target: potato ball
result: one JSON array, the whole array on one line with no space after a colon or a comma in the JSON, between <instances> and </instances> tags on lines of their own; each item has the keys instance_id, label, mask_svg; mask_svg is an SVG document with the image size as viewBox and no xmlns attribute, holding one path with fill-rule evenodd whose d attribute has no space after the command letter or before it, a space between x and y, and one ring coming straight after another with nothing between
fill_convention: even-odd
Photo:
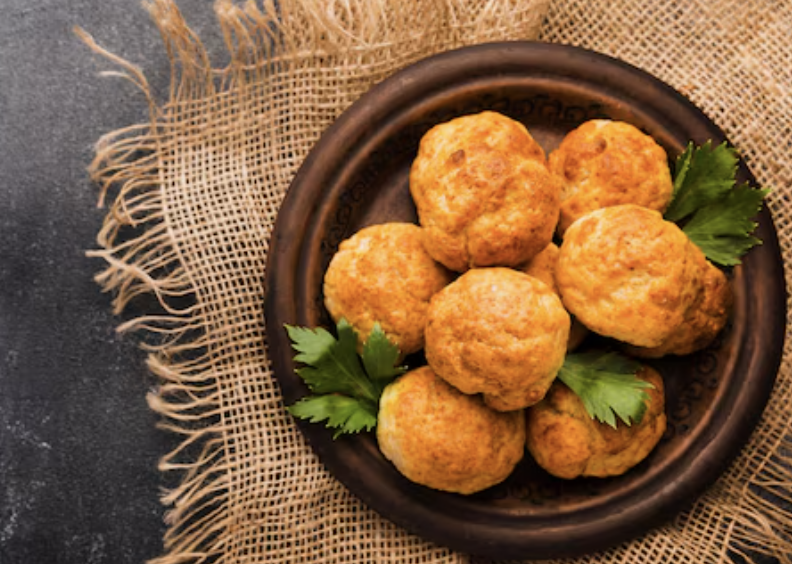
<instances>
[{"instance_id":1,"label":"potato ball","mask_svg":"<svg viewBox=\"0 0 792 564\"><path fill-rule=\"evenodd\" d=\"M577 220L567 231L560 249L556 278L564 304L573 315L592 331L639 347L657 347L664 343L680 328L699 294L702 282L700 251L676 225L663 219L660 213L635 205L621 205L593 211Z\"/></svg>"},{"instance_id":2,"label":"potato ball","mask_svg":"<svg viewBox=\"0 0 792 564\"><path fill-rule=\"evenodd\" d=\"M563 363L570 327L570 319L559 298L547 285L528 275L508 268L471 269L435 295L432 299L427 317L425 355L436 374L466 394L482 393L485 401L492 408L503 411L519 409L536 403L543 397Z\"/></svg>"},{"instance_id":3,"label":"potato ball","mask_svg":"<svg viewBox=\"0 0 792 564\"><path fill-rule=\"evenodd\" d=\"M519 270L538 279L548 285L556 294L560 295L557 284L555 280L555 273L560 251L557 245L551 243ZM574 318L572 318L567 348L568 352L576 349L588 335L589 331L584 325Z\"/></svg>"},{"instance_id":4,"label":"potato ball","mask_svg":"<svg viewBox=\"0 0 792 564\"><path fill-rule=\"evenodd\" d=\"M568 134L557 149L549 155L550 170L560 179L562 185L561 208L558 230L561 235L578 218L593 210L609 206L631 203L663 212L672 197L673 186L666 153L652 138L631 125L624 122L606 120L592 120L583 124Z\"/></svg>"},{"instance_id":5,"label":"potato ball","mask_svg":"<svg viewBox=\"0 0 792 564\"><path fill-rule=\"evenodd\" d=\"M403 475L415 482L435 489L466 494L477 492L499 483L509 476L524 454L525 434L524 415L522 411L502 413L491 409L484 404L480 397L465 395L436 376L430 367L425 366L407 373L388 386L381 397L377 431L379 447L386 458L390 460Z\"/></svg>"},{"instance_id":6,"label":"potato ball","mask_svg":"<svg viewBox=\"0 0 792 564\"><path fill-rule=\"evenodd\" d=\"M560 478L571 479L582 476L601 477L615 476L622 474L640 462L653 450L665 431L666 423L663 382L661 376L651 368L643 367L637 377L652 384L655 389L646 389L648 397L647 408L640 422L628 426L619 420L615 429L608 425L591 419L579 397L561 382L556 382L543 400L527 411L527 447L537 463L549 473Z\"/></svg>"},{"instance_id":7,"label":"potato ball","mask_svg":"<svg viewBox=\"0 0 792 564\"><path fill-rule=\"evenodd\" d=\"M451 273L431 258L425 251L421 242L421 229L416 225L405 223L388 223L365 228L343 242L329 264L324 280L324 298L326 307L335 321L345 318L356 330L361 344L365 341L376 323L380 324L387 337L406 355L421 349L424 343L424 329L429 302L433 295L451 281Z\"/></svg>"},{"instance_id":8,"label":"potato ball","mask_svg":"<svg viewBox=\"0 0 792 564\"><path fill-rule=\"evenodd\" d=\"M549 171L543 151L522 124L495 112L485 112L454 119L436 126L424 135L410 172L410 188L424 232L424 243L429 254L450 269L461 272L473 267L492 266L516 266L525 262L544 249L551 240L558 218L560 199L560 187L558 181Z\"/></svg>"}]
</instances>

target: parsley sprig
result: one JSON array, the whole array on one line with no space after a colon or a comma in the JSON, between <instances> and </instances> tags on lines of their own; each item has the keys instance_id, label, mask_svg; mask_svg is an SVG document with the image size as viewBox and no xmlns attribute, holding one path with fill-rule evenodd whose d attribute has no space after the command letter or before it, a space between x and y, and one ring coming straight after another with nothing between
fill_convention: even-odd
<instances>
[{"instance_id":1,"label":"parsley sprig","mask_svg":"<svg viewBox=\"0 0 792 564\"><path fill-rule=\"evenodd\" d=\"M724 266L740 265L740 257L762 241L752 235L757 225L752 219L761 209L763 200L770 190L753 188L746 184L737 184L736 177L738 158L736 150L723 143L713 148L711 141L697 147L690 143L683 154L676 161L674 173L674 190L672 200L664 215L667 220L681 224L684 232L704 253L709 260Z\"/></svg>"},{"instance_id":2,"label":"parsley sprig","mask_svg":"<svg viewBox=\"0 0 792 564\"><path fill-rule=\"evenodd\" d=\"M313 393L288 408L295 417L313 422L326 421L326 426L335 429L334 438L346 433L357 433L363 430L371 430L376 426L380 398L385 387L397 376L406 371L405 367L397 366L400 350L387 339L379 324L375 325L364 345L362 355L357 354L357 335L354 329L344 318L337 323L337 339L324 328L313 329L286 325L286 329L296 352L295 361L304 364L295 371L306 383Z\"/></svg>"}]
</instances>

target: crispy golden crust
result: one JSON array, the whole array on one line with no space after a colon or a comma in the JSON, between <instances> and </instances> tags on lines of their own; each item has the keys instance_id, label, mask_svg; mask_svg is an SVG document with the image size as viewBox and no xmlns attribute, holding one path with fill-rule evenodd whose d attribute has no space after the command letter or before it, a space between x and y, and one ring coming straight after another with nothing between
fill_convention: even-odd
<instances>
[{"instance_id":1,"label":"crispy golden crust","mask_svg":"<svg viewBox=\"0 0 792 564\"><path fill-rule=\"evenodd\" d=\"M555 278L556 267L560 251L557 245L551 243L519 269L523 272L543 282L547 285L557 294L559 293Z\"/></svg>"},{"instance_id":2,"label":"crispy golden crust","mask_svg":"<svg viewBox=\"0 0 792 564\"><path fill-rule=\"evenodd\" d=\"M655 388L646 390L649 396L646 411L640 423L628 426L619 421L616 429L591 419L577 395L559 381L555 383L544 400L527 411L527 448L540 466L550 473L560 478L571 479L581 476L606 477L622 474L640 462L653 450L665 431L664 395L662 377L651 368L645 367L637 375L642 379L653 384Z\"/></svg>"},{"instance_id":3,"label":"crispy golden crust","mask_svg":"<svg viewBox=\"0 0 792 564\"><path fill-rule=\"evenodd\" d=\"M397 469L412 481L436 489L466 494L477 492L504 481L524 455L525 432L523 411L503 413L488 408L479 397L463 394L436 376L429 367L422 367L406 374L387 387L380 401L377 432L379 446L385 457L393 462Z\"/></svg>"},{"instance_id":4,"label":"crispy golden crust","mask_svg":"<svg viewBox=\"0 0 792 564\"><path fill-rule=\"evenodd\" d=\"M698 259L698 249L675 224L663 220L661 213L634 205L623 205L596 210L577 220L567 231L561 248L556 277L565 307L591 330L636 346L655 347L666 341L682 324L701 287L703 274Z\"/></svg>"},{"instance_id":5,"label":"crispy golden crust","mask_svg":"<svg viewBox=\"0 0 792 564\"><path fill-rule=\"evenodd\" d=\"M561 296L555 279L556 275L555 273L560 251L557 245L551 243L519 270L543 282L550 287L556 294ZM576 319L572 318L567 348L568 352L572 351L578 347L589 334L588 329Z\"/></svg>"},{"instance_id":6,"label":"crispy golden crust","mask_svg":"<svg viewBox=\"0 0 792 564\"><path fill-rule=\"evenodd\" d=\"M550 169L562 184L561 209L558 230L561 235L578 218L593 210L609 206L631 203L663 212L671 199L673 187L666 153L652 138L628 123L606 120L593 120L585 123L568 134L557 149L549 155Z\"/></svg>"},{"instance_id":7,"label":"crispy golden crust","mask_svg":"<svg viewBox=\"0 0 792 564\"><path fill-rule=\"evenodd\" d=\"M731 289L724 273L707 261L703 254L699 250L699 259L700 267L703 272L702 283L694 301L686 313L683 323L667 340L657 347L647 348L627 346L625 351L635 356L646 358L658 358L668 355L687 355L707 347L711 343L726 324L731 308L733 300Z\"/></svg>"},{"instance_id":8,"label":"crispy golden crust","mask_svg":"<svg viewBox=\"0 0 792 564\"><path fill-rule=\"evenodd\" d=\"M451 274L427 254L421 243L421 229L416 225L404 223L391 223L366 227L342 243L331 261L324 278L325 305L336 322L343 317L357 330L361 344L367 338L375 323L379 322L387 336L398 346L403 355L423 349L426 314L431 296L451 281Z\"/></svg>"},{"instance_id":9,"label":"crispy golden crust","mask_svg":"<svg viewBox=\"0 0 792 564\"><path fill-rule=\"evenodd\" d=\"M503 411L519 409L535 403L543 397L563 363L570 326L570 320L559 299L545 284L523 273L506 268L471 269L432 298L427 319L425 352L428 363L438 375L463 392L469 394L483 393L486 404L495 409Z\"/></svg>"},{"instance_id":10,"label":"crispy golden crust","mask_svg":"<svg viewBox=\"0 0 792 564\"><path fill-rule=\"evenodd\" d=\"M522 124L494 112L484 112L479 114L461 117L434 127L422 138L417 156L410 171L410 188L424 232L425 247L434 258L452 270L461 272L473 267L498 265L515 266L524 263L545 248L550 241L558 219L560 199L560 186L547 167L544 153Z\"/></svg>"}]
</instances>

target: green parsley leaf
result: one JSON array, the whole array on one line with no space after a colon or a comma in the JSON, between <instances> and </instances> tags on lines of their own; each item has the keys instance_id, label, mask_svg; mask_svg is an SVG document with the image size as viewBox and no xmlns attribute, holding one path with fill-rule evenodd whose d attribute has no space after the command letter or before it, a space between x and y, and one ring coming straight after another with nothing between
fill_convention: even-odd
<instances>
[{"instance_id":1,"label":"green parsley leaf","mask_svg":"<svg viewBox=\"0 0 792 564\"><path fill-rule=\"evenodd\" d=\"M376 425L379 400L384 389L394 377L404 372L406 368L395 366L399 356L398 347L390 343L378 323L364 345L362 363L357 351L357 333L344 318L337 323L337 339L323 328L312 329L285 325L286 329L296 352L295 361L305 364L295 370L315 395L304 398L288 409L296 417L314 422L325 421L327 426L336 430L334 438L341 434L373 429Z\"/></svg>"},{"instance_id":2,"label":"green parsley leaf","mask_svg":"<svg viewBox=\"0 0 792 564\"><path fill-rule=\"evenodd\" d=\"M340 393L376 402L379 398L378 391L365 374L356 350L357 338L354 330L345 319L341 319L337 326L338 340L323 328L312 329L286 326L293 347L298 353L294 360L307 365L297 369L297 373L316 394Z\"/></svg>"},{"instance_id":3,"label":"green parsley leaf","mask_svg":"<svg viewBox=\"0 0 792 564\"><path fill-rule=\"evenodd\" d=\"M677 160L674 173L674 190L672 200L664 215L666 220L680 222L685 233L704 253L709 260L724 266L738 265L742 256L762 241L752 235L757 225L752 219L761 209L763 200L769 190L751 188L746 185L736 185L736 176L738 157L736 150L723 143L714 148L710 141L697 148L691 143Z\"/></svg>"},{"instance_id":4,"label":"green parsley leaf","mask_svg":"<svg viewBox=\"0 0 792 564\"><path fill-rule=\"evenodd\" d=\"M402 366L396 366L399 359L399 349L389 341L379 323L375 324L364 346L362 356L363 364L368 375L372 382L382 390L395 377L404 373L407 369Z\"/></svg>"},{"instance_id":5,"label":"green parsley leaf","mask_svg":"<svg viewBox=\"0 0 792 564\"><path fill-rule=\"evenodd\" d=\"M734 186L738 160L737 152L723 143L712 149L712 143L709 141L700 147L695 147L691 142L676 162L673 198L664 215L668 221L678 222L687 217L700 208L715 202L729 193Z\"/></svg>"},{"instance_id":6,"label":"green parsley leaf","mask_svg":"<svg viewBox=\"0 0 792 564\"><path fill-rule=\"evenodd\" d=\"M756 245L761 244L761 240L751 235L758 224L750 219L761 210L763 199L770 190L764 189L754 189L747 185L741 185L735 187L725 198L709 206L699 209L682 230L698 245L710 261L726 266L732 266L740 263L739 257Z\"/></svg>"},{"instance_id":7,"label":"green parsley leaf","mask_svg":"<svg viewBox=\"0 0 792 564\"><path fill-rule=\"evenodd\" d=\"M357 433L363 430L371 431L377 424L377 406L372 402L335 394L330 395L310 396L302 399L287 409L296 417L308 420L315 423L325 421L327 426L336 430L333 436L334 439L344 433Z\"/></svg>"},{"instance_id":8,"label":"green parsley leaf","mask_svg":"<svg viewBox=\"0 0 792 564\"><path fill-rule=\"evenodd\" d=\"M685 183L685 180L691 164L693 154L694 144L690 142L683 153L678 157L675 163L673 189L671 201L669 204L669 209L673 204L674 200L676 200L680 190ZM666 218L668 218L668 214L666 211Z\"/></svg>"},{"instance_id":9,"label":"green parsley leaf","mask_svg":"<svg viewBox=\"0 0 792 564\"><path fill-rule=\"evenodd\" d=\"M568 355L557 377L579 396L591 418L605 423L616 429L617 425L616 415L628 426L633 422L640 423L646 410L648 395L644 390L655 386L636 377L641 364L615 352L590 351Z\"/></svg>"}]
</instances>

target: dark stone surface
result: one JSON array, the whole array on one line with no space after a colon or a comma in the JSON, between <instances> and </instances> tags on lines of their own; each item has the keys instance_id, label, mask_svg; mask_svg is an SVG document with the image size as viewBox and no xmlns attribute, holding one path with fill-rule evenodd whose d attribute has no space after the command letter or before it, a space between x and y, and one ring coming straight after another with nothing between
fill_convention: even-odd
<instances>
[{"instance_id":1,"label":"dark stone surface","mask_svg":"<svg viewBox=\"0 0 792 564\"><path fill-rule=\"evenodd\" d=\"M84 251L91 248L105 212L96 208L97 188L91 184L85 171L93 155L93 144L103 133L148 119L145 98L126 80L99 77L99 72L116 68L83 45L71 31L77 24L91 33L101 45L141 67L160 96L167 86L169 67L158 31L139 2L124 0L4 0L0 9L0 563L138 563L162 554L163 508L159 502L160 488L169 482L156 469L157 460L175 444L175 437L155 428L158 417L148 409L144 396L153 383L134 337L116 335L115 328L120 320L110 313L110 300L91 279L102 267L101 260L85 258ZM188 21L208 41L213 53L223 52L210 1L182 0L180 4Z\"/></svg>"}]
</instances>

